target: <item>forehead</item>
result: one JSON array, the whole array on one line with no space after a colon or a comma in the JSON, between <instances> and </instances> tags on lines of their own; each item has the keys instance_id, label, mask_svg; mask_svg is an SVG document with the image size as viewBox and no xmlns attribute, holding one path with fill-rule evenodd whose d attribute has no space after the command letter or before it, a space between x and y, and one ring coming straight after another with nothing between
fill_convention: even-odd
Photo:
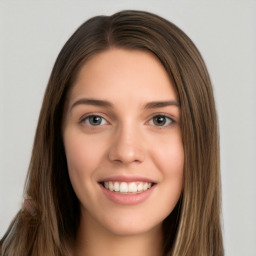
<instances>
[{"instance_id":1,"label":"forehead","mask_svg":"<svg viewBox=\"0 0 256 256\"><path fill-rule=\"evenodd\" d=\"M154 100L155 98L176 100L177 99L175 91L168 74L159 60L152 54L148 52L140 50L130 50L113 48L97 54L95 55L84 64L79 72L75 83L71 91L70 97L71 101L83 96L90 97L95 97L106 98L114 101L119 99L123 100L129 98L135 101L138 99L148 101Z\"/></svg>"}]
</instances>

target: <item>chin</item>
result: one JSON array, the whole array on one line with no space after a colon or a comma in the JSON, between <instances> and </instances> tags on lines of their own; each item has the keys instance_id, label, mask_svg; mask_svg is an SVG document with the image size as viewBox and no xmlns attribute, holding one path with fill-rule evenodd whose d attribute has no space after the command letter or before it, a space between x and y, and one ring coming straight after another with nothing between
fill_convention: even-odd
<instances>
[{"instance_id":1,"label":"chin","mask_svg":"<svg viewBox=\"0 0 256 256\"><path fill-rule=\"evenodd\" d=\"M119 217L110 216L110 219L104 223L100 224L105 227L105 229L114 235L121 236L133 236L137 235L144 234L155 229L160 230L162 225L162 221L159 221L145 218L145 212L143 215L137 216L132 216L128 214L125 218L125 216Z\"/></svg>"}]
</instances>

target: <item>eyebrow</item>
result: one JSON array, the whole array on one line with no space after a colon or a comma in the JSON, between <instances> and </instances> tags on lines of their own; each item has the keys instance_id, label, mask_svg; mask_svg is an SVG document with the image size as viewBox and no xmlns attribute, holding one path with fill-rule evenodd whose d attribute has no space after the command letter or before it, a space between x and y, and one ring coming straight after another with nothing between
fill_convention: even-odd
<instances>
[{"instance_id":1,"label":"eyebrow","mask_svg":"<svg viewBox=\"0 0 256 256\"><path fill-rule=\"evenodd\" d=\"M78 105L89 105L98 106L102 107L113 108L113 104L109 102L104 100L88 99L82 98L84 99L79 99L79 100L72 104L71 109ZM175 106L180 107L180 105L177 101L173 100L169 100L171 101L157 101L149 102L143 107L146 109L151 109L164 107L171 106Z\"/></svg>"},{"instance_id":2,"label":"eyebrow","mask_svg":"<svg viewBox=\"0 0 256 256\"><path fill-rule=\"evenodd\" d=\"M149 109L158 108L169 106L175 106L180 107L180 105L177 101L173 100L169 101L160 101L150 102L145 105L145 109Z\"/></svg>"},{"instance_id":3,"label":"eyebrow","mask_svg":"<svg viewBox=\"0 0 256 256\"><path fill-rule=\"evenodd\" d=\"M77 101L73 104L72 103L71 109L76 106L79 105L83 104L86 105L91 105L104 107L113 108L113 104L109 102L104 100L88 99L82 98L84 99L81 99Z\"/></svg>"}]
</instances>

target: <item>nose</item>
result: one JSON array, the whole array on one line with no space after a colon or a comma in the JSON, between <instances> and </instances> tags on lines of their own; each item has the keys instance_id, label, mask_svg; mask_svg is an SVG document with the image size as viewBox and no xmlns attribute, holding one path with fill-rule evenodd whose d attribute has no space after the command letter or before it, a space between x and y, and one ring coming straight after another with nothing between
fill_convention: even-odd
<instances>
[{"instance_id":1,"label":"nose","mask_svg":"<svg viewBox=\"0 0 256 256\"><path fill-rule=\"evenodd\" d=\"M139 132L135 129L131 127L127 127L118 129L117 130L113 139L113 142L110 148L109 153L109 159L112 161L125 164L135 163L139 163L144 161L145 157L145 151L143 147L143 143L142 136L140 136Z\"/></svg>"}]
</instances>

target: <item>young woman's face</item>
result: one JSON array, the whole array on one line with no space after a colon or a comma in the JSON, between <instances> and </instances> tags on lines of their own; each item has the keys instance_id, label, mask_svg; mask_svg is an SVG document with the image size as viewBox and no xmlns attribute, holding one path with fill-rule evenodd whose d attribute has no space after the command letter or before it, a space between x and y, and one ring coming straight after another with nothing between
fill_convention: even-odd
<instances>
[{"instance_id":1,"label":"young woman's face","mask_svg":"<svg viewBox=\"0 0 256 256\"><path fill-rule=\"evenodd\" d=\"M183 183L183 172L184 156L180 125L180 110L177 96L165 70L157 58L147 52L136 50L112 49L98 54L93 57L82 67L75 84L70 94L63 130L64 143L70 179L81 206L82 220L91 228L120 235L127 235L143 233L155 229L161 229L161 223L173 210L181 194Z\"/></svg>"}]
</instances>

